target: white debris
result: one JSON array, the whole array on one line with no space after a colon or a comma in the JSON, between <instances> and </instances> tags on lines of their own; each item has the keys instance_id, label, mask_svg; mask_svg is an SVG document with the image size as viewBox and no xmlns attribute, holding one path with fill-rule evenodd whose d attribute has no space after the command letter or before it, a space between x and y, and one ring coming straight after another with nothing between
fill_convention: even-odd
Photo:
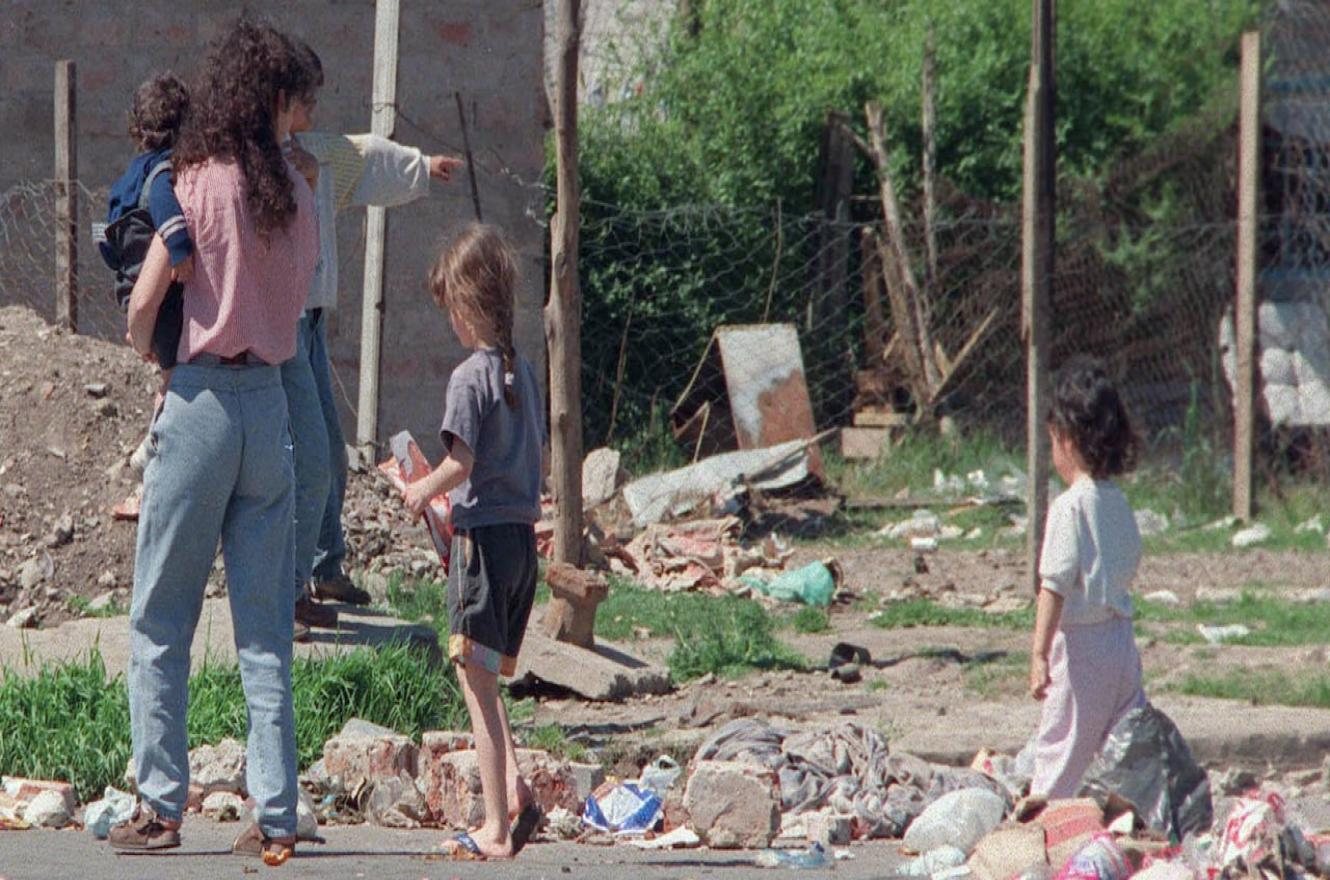
<instances>
[{"instance_id":1,"label":"white debris","mask_svg":"<svg viewBox=\"0 0 1330 880\"><path fill-rule=\"evenodd\" d=\"M1250 547L1267 540L1271 537L1272 532L1269 526L1263 523L1257 523L1234 534L1231 540L1232 546L1239 549Z\"/></svg>"},{"instance_id":2,"label":"white debris","mask_svg":"<svg viewBox=\"0 0 1330 880\"><path fill-rule=\"evenodd\" d=\"M1313 532L1320 534L1325 534L1326 530L1321 515L1317 514L1296 526L1294 531L1298 534Z\"/></svg>"},{"instance_id":3,"label":"white debris","mask_svg":"<svg viewBox=\"0 0 1330 880\"><path fill-rule=\"evenodd\" d=\"M1221 626L1213 626L1201 624L1196 627L1203 638L1211 645L1218 645L1231 640L1245 637L1251 634L1250 628L1241 624L1236 624Z\"/></svg>"},{"instance_id":4,"label":"white debris","mask_svg":"<svg viewBox=\"0 0 1330 880\"><path fill-rule=\"evenodd\" d=\"M941 525L939 518L928 509L918 509L910 519L888 525L879 530L879 534L891 540L906 540L916 537L930 537L935 535L939 532Z\"/></svg>"},{"instance_id":5,"label":"white debris","mask_svg":"<svg viewBox=\"0 0 1330 880\"><path fill-rule=\"evenodd\" d=\"M962 538L965 533L964 529L954 525L949 524L942 526L937 535L938 540L954 540Z\"/></svg>"},{"instance_id":6,"label":"white debris","mask_svg":"<svg viewBox=\"0 0 1330 880\"><path fill-rule=\"evenodd\" d=\"M1148 537L1160 534L1168 530L1170 524L1167 516L1147 508L1135 511L1135 518L1138 530L1142 537Z\"/></svg>"},{"instance_id":7,"label":"white debris","mask_svg":"<svg viewBox=\"0 0 1330 880\"><path fill-rule=\"evenodd\" d=\"M1204 527L1205 530L1214 531L1232 529L1239 523L1239 519L1233 515L1229 515L1208 524Z\"/></svg>"},{"instance_id":8,"label":"white debris","mask_svg":"<svg viewBox=\"0 0 1330 880\"><path fill-rule=\"evenodd\" d=\"M1173 607L1177 607L1181 605L1181 601L1177 594L1170 590L1158 590L1142 596L1146 601Z\"/></svg>"},{"instance_id":9,"label":"white debris","mask_svg":"<svg viewBox=\"0 0 1330 880\"><path fill-rule=\"evenodd\" d=\"M65 796L60 792L52 790L39 792L24 808L24 820L36 827L61 828L70 823L71 817Z\"/></svg>"}]
</instances>

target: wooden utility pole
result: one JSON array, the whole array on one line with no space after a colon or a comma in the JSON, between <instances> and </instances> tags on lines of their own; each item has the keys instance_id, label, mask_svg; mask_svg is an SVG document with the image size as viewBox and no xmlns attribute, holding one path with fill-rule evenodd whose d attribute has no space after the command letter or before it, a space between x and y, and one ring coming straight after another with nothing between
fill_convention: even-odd
<instances>
[{"instance_id":1,"label":"wooden utility pole","mask_svg":"<svg viewBox=\"0 0 1330 880\"><path fill-rule=\"evenodd\" d=\"M1055 103L1055 0L1032 0L1032 46L1025 128L1022 243L1022 331L1027 353L1027 557L1029 584L1037 591L1039 583L1038 564L1048 500L1047 491L1050 468L1050 449L1046 426L1050 384L1049 378L1051 289L1054 268L1056 151L1054 137Z\"/></svg>"},{"instance_id":2,"label":"wooden utility pole","mask_svg":"<svg viewBox=\"0 0 1330 880\"><path fill-rule=\"evenodd\" d=\"M383 311L383 288L386 252L387 214L384 207L372 206L367 209L367 223L363 291L357 427L357 445L362 447L374 445L377 440ZM371 132L389 139L395 131L400 0L377 0L375 21Z\"/></svg>"},{"instance_id":3,"label":"wooden utility pole","mask_svg":"<svg viewBox=\"0 0 1330 880\"><path fill-rule=\"evenodd\" d=\"M1259 186L1261 170L1260 140L1261 90L1261 34L1253 30L1242 36L1240 83L1238 190L1238 211L1235 326L1236 346L1233 505L1233 515L1242 520L1250 520L1254 514L1253 468L1256 406L1257 264L1258 260Z\"/></svg>"},{"instance_id":4,"label":"wooden utility pole","mask_svg":"<svg viewBox=\"0 0 1330 880\"><path fill-rule=\"evenodd\" d=\"M77 333L78 290L77 285L77 221L78 217L76 91L76 66L72 60L60 60L55 63L54 90L54 128L55 156L54 181L56 204L56 302L55 315L56 325Z\"/></svg>"},{"instance_id":5,"label":"wooden utility pole","mask_svg":"<svg viewBox=\"0 0 1330 880\"><path fill-rule=\"evenodd\" d=\"M559 43L555 93L557 208L551 224L551 290L544 316L548 351L551 431L551 483L556 506L554 561L578 565L582 563L582 422L581 399L581 296L578 269L580 198L577 146L577 109L580 0L558 0Z\"/></svg>"}]
</instances>

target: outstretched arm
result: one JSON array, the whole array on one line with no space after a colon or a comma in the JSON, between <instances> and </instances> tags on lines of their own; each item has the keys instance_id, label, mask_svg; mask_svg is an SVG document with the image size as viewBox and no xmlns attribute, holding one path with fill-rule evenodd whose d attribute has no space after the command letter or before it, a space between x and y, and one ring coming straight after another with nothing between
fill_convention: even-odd
<instances>
[{"instance_id":1,"label":"outstretched arm","mask_svg":"<svg viewBox=\"0 0 1330 880\"><path fill-rule=\"evenodd\" d=\"M153 330L156 323L159 309L173 278L168 249L160 235L154 235L137 280L132 291L128 308L128 329L129 341L136 352L146 358L150 358Z\"/></svg>"},{"instance_id":2,"label":"outstretched arm","mask_svg":"<svg viewBox=\"0 0 1330 880\"><path fill-rule=\"evenodd\" d=\"M452 170L460 166L461 160L448 156L429 157L416 148L401 145L377 135L353 135L348 138L360 153L364 163L359 180L351 198L351 204L391 207L408 203L429 194L431 178L446 182L451 179Z\"/></svg>"}]
</instances>

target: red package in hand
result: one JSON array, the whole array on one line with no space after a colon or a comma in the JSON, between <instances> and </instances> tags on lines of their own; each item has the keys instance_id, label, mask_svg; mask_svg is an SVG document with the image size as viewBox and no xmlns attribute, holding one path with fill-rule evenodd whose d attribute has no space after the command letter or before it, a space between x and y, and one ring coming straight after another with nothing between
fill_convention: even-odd
<instances>
[{"instance_id":1,"label":"red package in hand","mask_svg":"<svg viewBox=\"0 0 1330 880\"><path fill-rule=\"evenodd\" d=\"M407 485L425 477L433 469L410 433L404 430L391 438L390 446L394 457L377 466L399 491L405 492ZM450 517L451 507L446 494L432 499L424 514L424 519L440 561L444 574L448 574L453 530Z\"/></svg>"}]
</instances>

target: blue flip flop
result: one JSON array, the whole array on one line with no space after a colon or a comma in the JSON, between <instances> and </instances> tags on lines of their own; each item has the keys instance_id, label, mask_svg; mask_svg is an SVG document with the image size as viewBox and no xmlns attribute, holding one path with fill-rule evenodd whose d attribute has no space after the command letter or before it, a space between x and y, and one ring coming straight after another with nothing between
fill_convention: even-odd
<instances>
[{"instance_id":1,"label":"blue flip flop","mask_svg":"<svg viewBox=\"0 0 1330 880\"><path fill-rule=\"evenodd\" d=\"M448 839L457 845L446 852L446 856L449 860L458 861L486 861L487 857L480 849L478 845L468 832L461 832Z\"/></svg>"}]
</instances>

